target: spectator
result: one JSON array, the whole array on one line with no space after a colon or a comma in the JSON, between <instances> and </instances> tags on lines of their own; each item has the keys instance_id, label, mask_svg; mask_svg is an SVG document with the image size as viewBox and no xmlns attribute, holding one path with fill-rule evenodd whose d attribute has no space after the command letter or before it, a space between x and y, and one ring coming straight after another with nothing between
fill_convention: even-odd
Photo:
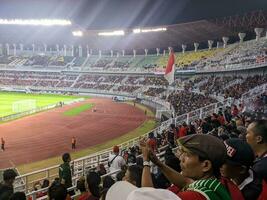
<instances>
[{"instance_id":1,"label":"spectator","mask_svg":"<svg viewBox=\"0 0 267 200\"><path fill-rule=\"evenodd\" d=\"M121 181L116 183L109 189L107 193L106 200L179 200L181 199L171 192L167 190L150 188L138 188L135 186L125 181Z\"/></svg>"},{"instance_id":2,"label":"spectator","mask_svg":"<svg viewBox=\"0 0 267 200\"><path fill-rule=\"evenodd\" d=\"M141 182L142 172L142 168L140 166L134 165L130 165L132 166L128 166L127 170L123 179L124 180L136 186L137 187L141 187Z\"/></svg>"},{"instance_id":3,"label":"spectator","mask_svg":"<svg viewBox=\"0 0 267 200\"><path fill-rule=\"evenodd\" d=\"M63 162L64 163L60 165L59 170L59 179L61 183L65 185L66 188L72 187L72 176L70 163L71 161L71 157L69 153L64 153L62 157ZM68 193L71 194L69 195L73 195L75 193L72 191Z\"/></svg>"},{"instance_id":4,"label":"spectator","mask_svg":"<svg viewBox=\"0 0 267 200\"><path fill-rule=\"evenodd\" d=\"M12 195L14 191L13 186L13 184L17 175L17 173L12 169L8 169L4 171L3 176L3 183L0 184L0 199L2 200L7 199Z\"/></svg>"},{"instance_id":5,"label":"spectator","mask_svg":"<svg viewBox=\"0 0 267 200\"><path fill-rule=\"evenodd\" d=\"M85 200L98 200L100 197L100 186L99 186L101 182L101 178L98 173L94 172L89 172L89 173L86 178L87 183L88 187L88 198Z\"/></svg>"},{"instance_id":6,"label":"spectator","mask_svg":"<svg viewBox=\"0 0 267 200\"><path fill-rule=\"evenodd\" d=\"M55 179L55 180L49 188L48 191L48 195L50 200L68 200L70 199L68 195L66 186L65 185L61 183L59 179Z\"/></svg>"},{"instance_id":7,"label":"spectator","mask_svg":"<svg viewBox=\"0 0 267 200\"><path fill-rule=\"evenodd\" d=\"M239 139L231 139L224 141L227 149L227 158L226 163L222 166L221 170L221 174L226 177L232 180L238 186L241 191L243 195L245 200L257 199L261 192L262 185L261 181L257 176L250 168L253 164L254 158L254 153L250 146L245 142Z\"/></svg>"},{"instance_id":8,"label":"spectator","mask_svg":"<svg viewBox=\"0 0 267 200\"><path fill-rule=\"evenodd\" d=\"M257 158L253 166L253 169L259 177L267 181L267 132L267 120L257 120L259 121L252 122L249 126L247 130L247 132L246 139L248 143L252 148Z\"/></svg>"},{"instance_id":9,"label":"spectator","mask_svg":"<svg viewBox=\"0 0 267 200\"><path fill-rule=\"evenodd\" d=\"M229 193L227 190L217 178L219 177L219 169L225 161L226 155L226 149L222 141L215 137L210 135L201 135L197 134L188 136L179 139L181 149L179 158L181 162L182 175L161 162L146 146L142 145L144 161L144 167L142 177L142 187L153 187L150 171L150 166L148 162L150 160L156 164L167 178L179 188L187 188L183 191L178 191L177 196L184 200L190 199L207 200L206 196L210 199L219 199L230 200L231 198Z\"/></svg>"},{"instance_id":10,"label":"spectator","mask_svg":"<svg viewBox=\"0 0 267 200\"><path fill-rule=\"evenodd\" d=\"M147 142L149 146L153 152L157 152L158 151L157 146L157 142L155 136L154 138L154 133L152 132L150 132L148 138Z\"/></svg>"},{"instance_id":11,"label":"spectator","mask_svg":"<svg viewBox=\"0 0 267 200\"><path fill-rule=\"evenodd\" d=\"M76 199L79 200L85 200L87 199L89 195L86 189L85 182L85 178L82 176L77 182L77 189L80 191L81 195Z\"/></svg>"},{"instance_id":12,"label":"spectator","mask_svg":"<svg viewBox=\"0 0 267 200\"><path fill-rule=\"evenodd\" d=\"M115 183L114 179L110 176L105 176L103 180L103 188L109 188Z\"/></svg>"},{"instance_id":13,"label":"spectator","mask_svg":"<svg viewBox=\"0 0 267 200\"><path fill-rule=\"evenodd\" d=\"M119 155L119 148L118 146L114 146L113 149L113 155L112 153L109 157L108 164L110 168L110 172L113 172L121 169L122 166L126 165L126 163L122 156Z\"/></svg>"},{"instance_id":14,"label":"spectator","mask_svg":"<svg viewBox=\"0 0 267 200\"><path fill-rule=\"evenodd\" d=\"M26 196L24 192L16 192L8 199L11 200L26 200Z\"/></svg>"},{"instance_id":15,"label":"spectator","mask_svg":"<svg viewBox=\"0 0 267 200\"><path fill-rule=\"evenodd\" d=\"M115 182L111 176L106 176L105 178L104 176L103 183L103 189L101 193L101 200L105 200L106 198L106 194L109 189Z\"/></svg>"},{"instance_id":16,"label":"spectator","mask_svg":"<svg viewBox=\"0 0 267 200\"><path fill-rule=\"evenodd\" d=\"M101 176L106 174L107 173L105 168L104 164L100 163L102 164L99 164L98 168L97 166L97 173Z\"/></svg>"},{"instance_id":17,"label":"spectator","mask_svg":"<svg viewBox=\"0 0 267 200\"><path fill-rule=\"evenodd\" d=\"M4 141L3 137L1 137L1 147L2 151L5 151L5 139Z\"/></svg>"}]
</instances>

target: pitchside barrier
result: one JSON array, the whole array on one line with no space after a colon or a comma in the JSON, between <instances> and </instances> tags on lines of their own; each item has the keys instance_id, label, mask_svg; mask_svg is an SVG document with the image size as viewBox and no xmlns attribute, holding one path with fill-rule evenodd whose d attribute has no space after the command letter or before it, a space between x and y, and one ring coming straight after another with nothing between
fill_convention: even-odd
<instances>
[{"instance_id":1,"label":"pitchside barrier","mask_svg":"<svg viewBox=\"0 0 267 200\"><path fill-rule=\"evenodd\" d=\"M8 116L0 117L0 121L7 121L12 120L23 117L24 116L30 115L36 113L47 110L51 109L62 106L58 103L54 104L53 104L37 108L21 112L9 115ZM84 98L78 98L80 99L76 99L68 101L64 101L63 103L67 105L78 102L84 101Z\"/></svg>"}]
</instances>

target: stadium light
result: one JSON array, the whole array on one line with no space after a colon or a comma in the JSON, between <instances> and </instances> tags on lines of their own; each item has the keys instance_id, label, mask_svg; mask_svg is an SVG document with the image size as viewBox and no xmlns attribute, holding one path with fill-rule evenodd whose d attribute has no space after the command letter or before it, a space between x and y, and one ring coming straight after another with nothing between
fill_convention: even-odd
<instances>
[{"instance_id":1,"label":"stadium light","mask_svg":"<svg viewBox=\"0 0 267 200\"><path fill-rule=\"evenodd\" d=\"M154 32L158 32L167 31L167 28L163 27L162 28L158 28L144 29L138 29L140 28L136 29L133 29L133 33L137 34L135 33L141 33Z\"/></svg>"},{"instance_id":2,"label":"stadium light","mask_svg":"<svg viewBox=\"0 0 267 200\"><path fill-rule=\"evenodd\" d=\"M78 37L82 37L83 36L83 32L81 31L74 31L72 32L73 36Z\"/></svg>"},{"instance_id":3,"label":"stadium light","mask_svg":"<svg viewBox=\"0 0 267 200\"><path fill-rule=\"evenodd\" d=\"M125 35L125 32L122 30L115 30L117 31L105 32L99 32L98 35L101 36L118 36Z\"/></svg>"},{"instance_id":4,"label":"stadium light","mask_svg":"<svg viewBox=\"0 0 267 200\"><path fill-rule=\"evenodd\" d=\"M68 26L72 24L71 21L62 19L0 19L0 25L25 25L42 26Z\"/></svg>"}]
</instances>

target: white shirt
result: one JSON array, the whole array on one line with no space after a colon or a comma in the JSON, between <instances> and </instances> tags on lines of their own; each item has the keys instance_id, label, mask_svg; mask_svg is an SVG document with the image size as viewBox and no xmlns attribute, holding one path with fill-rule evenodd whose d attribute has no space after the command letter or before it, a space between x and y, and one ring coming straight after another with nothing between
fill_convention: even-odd
<instances>
[{"instance_id":1,"label":"white shirt","mask_svg":"<svg viewBox=\"0 0 267 200\"><path fill-rule=\"evenodd\" d=\"M109 160L109 162L113 161L112 162L109 169L110 169L110 173L111 172L115 171L120 170L123 165L126 165L126 163L122 156L118 155L115 159L113 158L117 155L113 154L110 154L108 162Z\"/></svg>"}]
</instances>

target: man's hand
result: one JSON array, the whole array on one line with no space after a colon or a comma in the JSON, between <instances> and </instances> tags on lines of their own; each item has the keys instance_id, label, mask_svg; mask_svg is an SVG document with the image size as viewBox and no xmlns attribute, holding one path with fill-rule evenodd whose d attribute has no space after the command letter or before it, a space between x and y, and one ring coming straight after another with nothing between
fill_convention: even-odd
<instances>
[{"instance_id":1,"label":"man's hand","mask_svg":"<svg viewBox=\"0 0 267 200\"><path fill-rule=\"evenodd\" d=\"M149 150L150 152L149 147L144 138L140 140L140 145L142 152L144 161L149 161Z\"/></svg>"}]
</instances>

